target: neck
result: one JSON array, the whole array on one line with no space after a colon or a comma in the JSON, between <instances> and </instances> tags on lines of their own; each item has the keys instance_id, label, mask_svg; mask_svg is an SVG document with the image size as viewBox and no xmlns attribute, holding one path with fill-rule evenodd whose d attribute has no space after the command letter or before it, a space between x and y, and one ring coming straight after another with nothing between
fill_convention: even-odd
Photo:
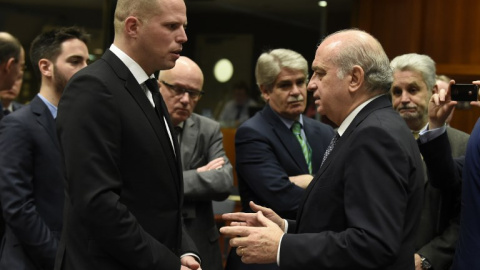
<instances>
[{"instance_id":1,"label":"neck","mask_svg":"<svg viewBox=\"0 0 480 270\"><path fill-rule=\"evenodd\" d=\"M40 94L52 104L57 107L58 107L58 105L61 94L59 94L53 89L48 87L44 87L42 86L39 92Z\"/></svg>"}]
</instances>

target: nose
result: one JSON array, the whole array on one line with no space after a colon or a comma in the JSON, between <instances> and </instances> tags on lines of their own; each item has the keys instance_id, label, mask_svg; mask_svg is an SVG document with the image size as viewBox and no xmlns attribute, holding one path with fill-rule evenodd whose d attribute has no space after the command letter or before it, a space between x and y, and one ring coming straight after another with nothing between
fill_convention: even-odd
<instances>
[{"instance_id":1,"label":"nose","mask_svg":"<svg viewBox=\"0 0 480 270\"><path fill-rule=\"evenodd\" d=\"M307 91L312 92L313 92L317 89L317 85L310 80L307 85Z\"/></svg>"},{"instance_id":2,"label":"nose","mask_svg":"<svg viewBox=\"0 0 480 270\"><path fill-rule=\"evenodd\" d=\"M406 91L402 91L401 98L401 102L404 103L409 103L410 101L410 94Z\"/></svg>"},{"instance_id":3,"label":"nose","mask_svg":"<svg viewBox=\"0 0 480 270\"><path fill-rule=\"evenodd\" d=\"M188 92L184 92L180 98L180 102L185 105L189 103L190 101L190 94Z\"/></svg>"},{"instance_id":4,"label":"nose","mask_svg":"<svg viewBox=\"0 0 480 270\"><path fill-rule=\"evenodd\" d=\"M176 40L177 42L182 44L186 42L187 42L188 39L186 34L185 27L181 27L180 30L181 33L178 35Z\"/></svg>"},{"instance_id":5,"label":"nose","mask_svg":"<svg viewBox=\"0 0 480 270\"><path fill-rule=\"evenodd\" d=\"M300 95L301 93L299 85L295 84L293 84L292 90L290 92L291 95L296 96Z\"/></svg>"}]
</instances>

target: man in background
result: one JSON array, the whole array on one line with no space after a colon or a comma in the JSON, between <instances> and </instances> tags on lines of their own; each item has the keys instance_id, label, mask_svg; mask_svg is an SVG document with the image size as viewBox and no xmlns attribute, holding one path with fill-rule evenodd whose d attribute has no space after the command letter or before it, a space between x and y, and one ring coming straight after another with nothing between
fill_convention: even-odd
<instances>
[{"instance_id":1,"label":"man in background","mask_svg":"<svg viewBox=\"0 0 480 270\"><path fill-rule=\"evenodd\" d=\"M174 69L162 71L159 76L159 86L178 138L182 163L185 201L182 210L182 214L186 228L196 245L201 255L203 269L222 270L222 256L218 242L219 236L218 229L215 223L212 205L212 200L221 201L227 198L233 186L233 175L232 166L224 153L222 136L219 123L193 112L197 103L204 93L202 89L204 80L203 74L199 66L189 58L182 56L177 60Z\"/></svg>"},{"instance_id":2,"label":"man in background","mask_svg":"<svg viewBox=\"0 0 480 270\"><path fill-rule=\"evenodd\" d=\"M33 40L30 50L30 55L34 73L40 81L40 90L30 103L23 108L8 115L0 122L0 196L3 214L6 222L6 230L0 254L0 269L15 269L34 270L53 269L57 249L62 229L64 197L64 174L55 125L58 103L67 82L73 74L87 65L89 55L87 47L88 35L77 27L55 29L41 34Z\"/></svg>"},{"instance_id":3,"label":"man in background","mask_svg":"<svg viewBox=\"0 0 480 270\"><path fill-rule=\"evenodd\" d=\"M4 91L0 91L0 102L3 108L3 115L7 115L12 112L17 110L23 106L24 105L14 100L18 97L18 96L21 90L22 85L23 81L23 78L18 78L10 89Z\"/></svg>"},{"instance_id":4,"label":"man in background","mask_svg":"<svg viewBox=\"0 0 480 270\"><path fill-rule=\"evenodd\" d=\"M259 105L250 97L250 93L248 85L244 82L238 82L233 85L232 90L233 95L233 99L228 101L224 106L221 112L219 117L219 121L223 127L232 127L236 128L246 121L250 116L250 108L256 107Z\"/></svg>"},{"instance_id":5,"label":"man in background","mask_svg":"<svg viewBox=\"0 0 480 270\"><path fill-rule=\"evenodd\" d=\"M8 90L12 88L16 80L23 78L23 72L25 68L25 53L23 48L17 38L6 32L0 32L0 91ZM3 107L0 102L0 121L3 116Z\"/></svg>"},{"instance_id":6,"label":"man in background","mask_svg":"<svg viewBox=\"0 0 480 270\"><path fill-rule=\"evenodd\" d=\"M415 262L416 270L427 269L448 269L452 263L458 237L460 210L459 200L461 195L461 189L440 190L432 186L425 172L424 181L424 197L421 216L416 238L415 255ZM432 93L437 93L435 62L429 56L413 53L396 56L391 62L394 78L391 89L393 107L405 121L414 135L418 137L419 131L425 129L428 123L428 106ZM469 135L457 129L446 127L452 150L452 157L464 156Z\"/></svg>"}]
</instances>

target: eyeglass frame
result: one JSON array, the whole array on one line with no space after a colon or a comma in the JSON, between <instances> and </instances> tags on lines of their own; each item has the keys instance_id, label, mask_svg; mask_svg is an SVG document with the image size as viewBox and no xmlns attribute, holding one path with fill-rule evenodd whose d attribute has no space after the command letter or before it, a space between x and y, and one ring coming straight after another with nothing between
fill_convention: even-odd
<instances>
[{"instance_id":1,"label":"eyeglass frame","mask_svg":"<svg viewBox=\"0 0 480 270\"><path fill-rule=\"evenodd\" d=\"M170 84L162 80L160 82L166 86L168 88L174 91L177 96L182 96L186 93L188 93L190 98L197 100L201 98L205 93L204 91L198 90L194 90L186 88L185 88L175 85Z\"/></svg>"}]
</instances>

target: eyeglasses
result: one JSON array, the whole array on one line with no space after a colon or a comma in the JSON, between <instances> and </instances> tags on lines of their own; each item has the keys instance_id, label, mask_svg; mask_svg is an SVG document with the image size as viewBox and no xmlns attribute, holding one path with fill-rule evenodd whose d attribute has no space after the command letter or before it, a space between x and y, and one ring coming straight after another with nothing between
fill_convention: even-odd
<instances>
[{"instance_id":1,"label":"eyeglasses","mask_svg":"<svg viewBox=\"0 0 480 270\"><path fill-rule=\"evenodd\" d=\"M204 91L195 90L184 88L174 85L167 83L166 82L162 80L161 83L163 84L168 88L174 91L177 96L182 96L186 93L188 93L190 98L196 100L200 98L201 98L204 93Z\"/></svg>"}]
</instances>

